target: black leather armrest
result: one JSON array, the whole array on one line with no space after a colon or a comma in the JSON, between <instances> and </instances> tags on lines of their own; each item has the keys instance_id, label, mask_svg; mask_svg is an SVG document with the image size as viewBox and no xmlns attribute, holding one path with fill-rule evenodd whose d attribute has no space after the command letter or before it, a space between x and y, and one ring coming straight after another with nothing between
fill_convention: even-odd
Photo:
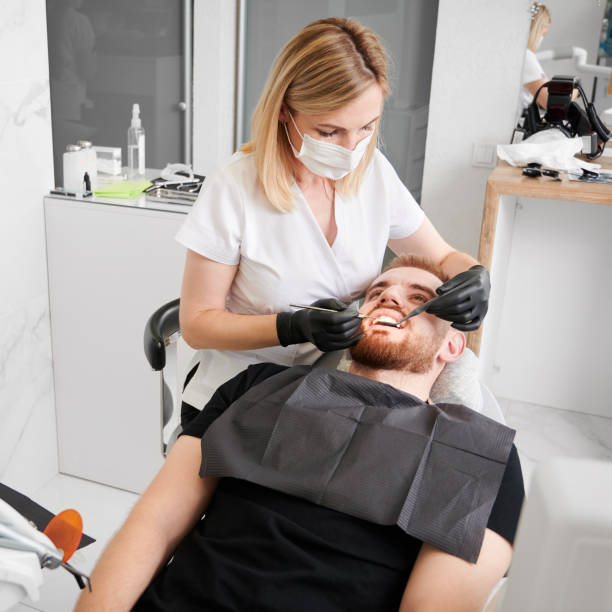
<instances>
[{"instance_id":1,"label":"black leather armrest","mask_svg":"<svg viewBox=\"0 0 612 612\"><path fill-rule=\"evenodd\" d=\"M145 325L144 334L144 351L148 361L153 369L158 371L164 368L166 362L165 339L180 329L179 322L179 307L180 301L178 297L177 299L167 303L156 310L150 317Z\"/></svg>"}]
</instances>

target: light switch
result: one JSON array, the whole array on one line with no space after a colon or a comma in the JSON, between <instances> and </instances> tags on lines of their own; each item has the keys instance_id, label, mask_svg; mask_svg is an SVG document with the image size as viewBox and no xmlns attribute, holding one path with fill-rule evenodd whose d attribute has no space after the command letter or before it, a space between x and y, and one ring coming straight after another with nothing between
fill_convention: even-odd
<instances>
[{"instance_id":1,"label":"light switch","mask_svg":"<svg viewBox=\"0 0 612 612\"><path fill-rule=\"evenodd\" d=\"M497 162L496 149L496 145L480 143L473 143L472 166L479 167L495 167Z\"/></svg>"}]
</instances>

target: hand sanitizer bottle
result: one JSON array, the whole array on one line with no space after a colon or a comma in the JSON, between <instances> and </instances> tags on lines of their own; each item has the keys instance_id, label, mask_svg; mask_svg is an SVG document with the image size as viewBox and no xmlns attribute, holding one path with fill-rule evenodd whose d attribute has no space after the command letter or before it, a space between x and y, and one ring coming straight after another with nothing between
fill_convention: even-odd
<instances>
[{"instance_id":1,"label":"hand sanitizer bottle","mask_svg":"<svg viewBox=\"0 0 612 612\"><path fill-rule=\"evenodd\" d=\"M133 104L132 113L131 125L128 130L127 135L128 169L128 179L144 177L145 171L145 132L141 124L139 103Z\"/></svg>"}]
</instances>

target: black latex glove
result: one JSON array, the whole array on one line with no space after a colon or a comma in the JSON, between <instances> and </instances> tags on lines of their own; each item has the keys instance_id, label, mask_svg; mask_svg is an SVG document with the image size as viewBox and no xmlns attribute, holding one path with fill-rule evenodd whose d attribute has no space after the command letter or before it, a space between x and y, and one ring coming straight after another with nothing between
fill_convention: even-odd
<instances>
[{"instance_id":1,"label":"black latex glove","mask_svg":"<svg viewBox=\"0 0 612 612\"><path fill-rule=\"evenodd\" d=\"M347 305L339 300L331 298L318 300L310 305L325 308L330 308L338 312L329 312L301 309L293 313L286 312L277 314L276 327L279 340L282 346L310 341L320 350L324 352L343 349L354 346L365 334L355 335L361 327L361 319L357 317L354 310L347 310Z\"/></svg>"},{"instance_id":2,"label":"black latex glove","mask_svg":"<svg viewBox=\"0 0 612 612\"><path fill-rule=\"evenodd\" d=\"M488 301L490 289L490 279L488 270L480 265L475 265L468 270L453 277L436 290L439 296L426 311L440 318L453 322L452 327L464 331L472 331L479 328L488 310Z\"/></svg>"}]
</instances>

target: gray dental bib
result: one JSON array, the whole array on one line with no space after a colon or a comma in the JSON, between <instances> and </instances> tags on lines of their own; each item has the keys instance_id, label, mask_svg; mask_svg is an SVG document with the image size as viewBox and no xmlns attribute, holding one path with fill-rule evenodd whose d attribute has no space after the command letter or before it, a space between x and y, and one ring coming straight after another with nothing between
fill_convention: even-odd
<instances>
[{"instance_id":1,"label":"gray dental bib","mask_svg":"<svg viewBox=\"0 0 612 612\"><path fill-rule=\"evenodd\" d=\"M515 434L513 430L463 406L450 404L430 405L391 386L337 370L296 366L274 375L248 390L211 424L202 439L202 460L200 476L238 478L305 499L317 504L381 525L397 525L408 534L469 562L476 562L492 507L498 492Z\"/></svg>"}]
</instances>

